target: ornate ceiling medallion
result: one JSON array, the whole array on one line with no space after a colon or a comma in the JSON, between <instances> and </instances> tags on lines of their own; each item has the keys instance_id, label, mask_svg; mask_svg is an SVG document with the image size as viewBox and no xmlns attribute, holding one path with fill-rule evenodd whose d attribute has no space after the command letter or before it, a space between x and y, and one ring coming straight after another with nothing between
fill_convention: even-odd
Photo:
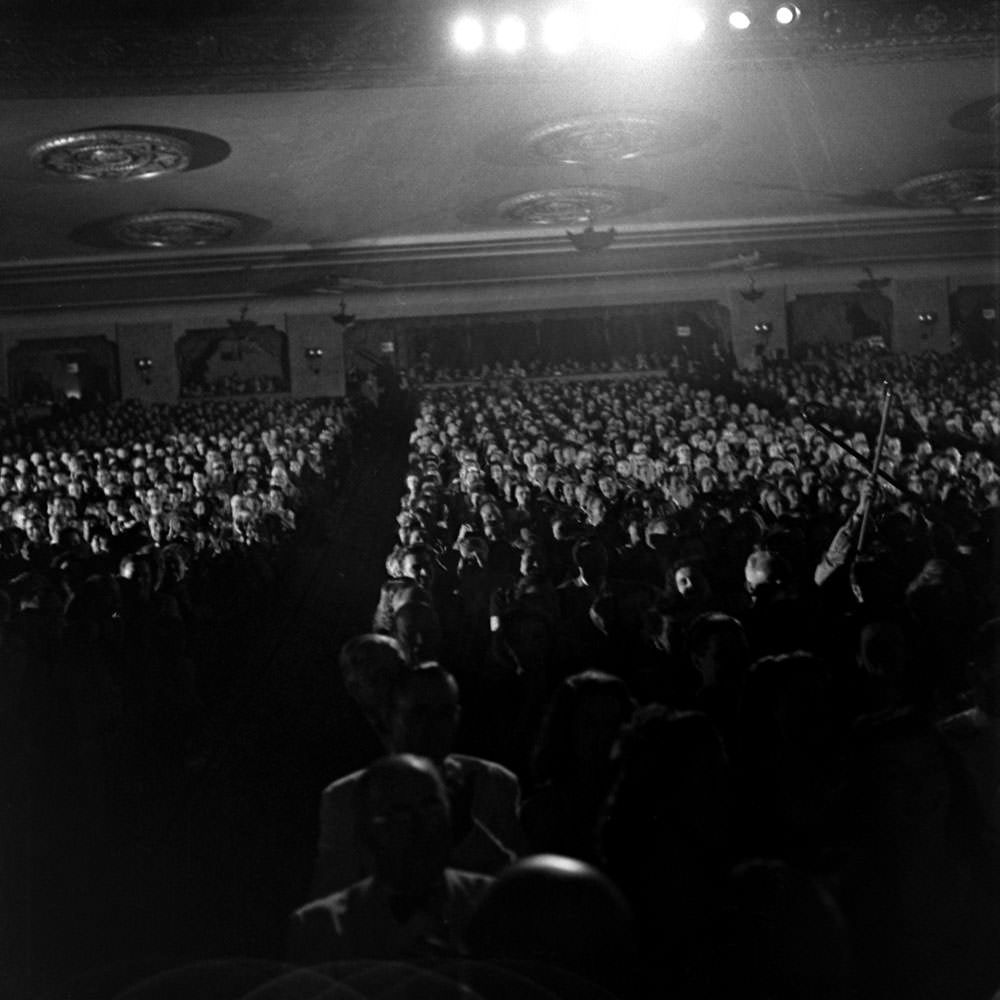
<instances>
[{"instance_id":1,"label":"ornate ceiling medallion","mask_svg":"<svg viewBox=\"0 0 1000 1000\"><path fill-rule=\"evenodd\" d=\"M985 134L994 133L1000 130L1000 95L994 95L967 104L950 116L949 123L953 128L974 134Z\"/></svg>"},{"instance_id":2,"label":"ornate ceiling medallion","mask_svg":"<svg viewBox=\"0 0 1000 1000\"><path fill-rule=\"evenodd\" d=\"M896 187L894 193L898 200L913 207L926 208L944 207L958 210L975 206L995 204L1000 200L1000 168L963 168L935 173L914 178Z\"/></svg>"},{"instance_id":3,"label":"ornate ceiling medallion","mask_svg":"<svg viewBox=\"0 0 1000 1000\"><path fill-rule=\"evenodd\" d=\"M243 223L239 217L226 213L186 210L164 210L133 215L112 222L109 227L111 237L118 243L129 247L163 249L187 249L211 245L230 239L243 231Z\"/></svg>"},{"instance_id":4,"label":"ornate ceiling medallion","mask_svg":"<svg viewBox=\"0 0 1000 1000\"><path fill-rule=\"evenodd\" d=\"M665 112L656 116L639 114L607 114L579 117L538 127L522 138L521 145L534 158L553 163L578 164L629 160L645 156L655 156L696 147L720 130L717 123L705 117L679 112Z\"/></svg>"},{"instance_id":5,"label":"ornate ceiling medallion","mask_svg":"<svg viewBox=\"0 0 1000 1000\"><path fill-rule=\"evenodd\" d=\"M172 135L151 131L135 131L115 129L99 129L49 137L33 145L29 151L30 158L39 168L57 176L81 180L102 181L125 181L150 179L187 170L194 152L188 143Z\"/></svg>"},{"instance_id":6,"label":"ornate ceiling medallion","mask_svg":"<svg viewBox=\"0 0 1000 1000\"><path fill-rule=\"evenodd\" d=\"M528 192L505 199L496 207L498 215L507 220L521 224L544 225L573 225L622 214L628 202L628 192L622 189L604 186L574 187Z\"/></svg>"}]
</instances>

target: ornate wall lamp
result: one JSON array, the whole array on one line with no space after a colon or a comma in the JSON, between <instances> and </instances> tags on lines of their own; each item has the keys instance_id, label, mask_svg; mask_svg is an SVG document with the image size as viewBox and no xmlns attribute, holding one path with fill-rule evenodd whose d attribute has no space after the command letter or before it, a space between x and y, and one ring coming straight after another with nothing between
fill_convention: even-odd
<instances>
[{"instance_id":1,"label":"ornate wall lamp","mask_svg":"<svg viewBox=\"0 0 1000 1000\"><path fill-rule=\"evenodd\" d=\"M320 374L322 367L323 349L312 347L305 350L305 358L310 371L315 375Z\"/></svg>"},{"instance_id":2,"label":"ornate wall lamp","mask_svg":"<svg viewBox=\"0 0 1000 1000\"><path fill-rule=\"evenodd\" d=\"M917 319L922 328L921 338L925 340L928 339L939 318L937 313L932 310L922 310L917 313Z\"/></svg>"},{"instance_id":3,"label":"ornate wall lamp","mask_svg":"<svg viewBox=\"0 0 1000 1000\"><path fill-rule=\"evenodd\" d=\"M147 356L134 358L134 364L136 371L143 383L147 386L151 385L152 381L152 375L153 363L152 359Z\"/></svg>"}]
</instances>

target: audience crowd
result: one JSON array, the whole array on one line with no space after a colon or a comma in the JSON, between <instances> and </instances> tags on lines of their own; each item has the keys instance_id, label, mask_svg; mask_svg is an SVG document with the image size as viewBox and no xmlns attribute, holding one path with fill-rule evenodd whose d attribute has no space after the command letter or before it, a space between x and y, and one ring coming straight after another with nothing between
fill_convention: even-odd
<instances>
[{"instance_id":1,"label":"audience crowd","mask_svg":"<svg viewBox=\"0 0 1000 1000\"><path fill-rule=\"evenodd\" d=\"M247 400L148 407L132 402L81 410L68 419L6 425L0 431L0 779L6 815L4 851L21 849L12 843L31 798L32 768L58 773L71 789L65 806L100 821L102 788L108 781L154 785L203 763L205 722L224 701L247 652L248 624L271 604L288 560L292 533L322 531L321 512L348 466L355 412L347 403L327 399L273 402ZM0 876L16 878L19 865L9 856L2 859Z\"/></svg>"},{"instance_id":2,"label":"audience crowd","mask_svg":"<svg viewBox=\"0 0 1000 1000\"><path fill-rule=\"evenodd\" d=\"M741 371L722 355L618 358L602 366L515 364L466 373L422 367L380 391L373 378L351 400L208 399L175 406L103 405L64 419L0 427L0 789L12 815L27 802L29 748L60 739L77 755L65 808L99 794L110 760L139 761L145 779L197 767L205 719L227 695L249 621L266 610L281 585L292 538L324 538L323 511L349 470L355 429L369 425L392 433L392 416L413 404L407 475L371 627L340 649L339 676L371 745L369 766L331 779L318 802L319 834L313 881L289 922L286 958L365 988L385 987L404 962L408 995L526 996L792 1000L991 1000L1000 980L1000 370L960 354L901 356L865 347L823 347ZM11 843L3 838L0 880L16 881ZM318 988L316 979L288 980L289 997Z\"/></svg>"},{"instance_id":3,"label":"audience crowd","mask_svg":"<svg viewBox=\"0 0 1000 1000\"><path fill-rule=\"evenodd\" d=\"M346 645L339 661L344 684L388 756L324 791L314 901L292 915L288 956L299 963L388 958L444 970L460 955L488 961L460 972L467 989L508 997L497 977L514 976L551 996L990 999L1000 975L1000 371L957 355L899 356L866 348L829 347L741 372L719 359L621 362L601 372L512 367L411 377L421 386L395 540L370 632ZM884 440L878 432L889 392Z\"/></svg>"}]
</instances>

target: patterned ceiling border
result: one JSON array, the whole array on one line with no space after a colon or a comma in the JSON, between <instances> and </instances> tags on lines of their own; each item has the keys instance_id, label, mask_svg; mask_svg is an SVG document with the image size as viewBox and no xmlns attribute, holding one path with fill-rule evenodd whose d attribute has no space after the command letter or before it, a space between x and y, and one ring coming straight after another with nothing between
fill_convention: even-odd
<instances>
[{"instance_id":1,"label":"patterned ceiling border","mask_svg":"<svg viewBox=\"0 0 1000 1000\"><path fill-rule=\"evenodd\" d=\"M481 76L491 80L574 73L572 60L560 71L545 60L512 61L505 67L488 60L479 67L454 58L447 49L445 24L424 5L407 0L371 0L359 13L302 14L278 7L256 17L159 22L146 20L78 20L55 26L33 21L6 10L0 17L0 88L7 97L88 96L120 94L217 93L434 84ZM929 3L906 0L847 0L814 4L800 0L804 15L794 30L742 38L731 32L698 49L689 49L686 57L721 63L775 60L780 64L819 59L880 61L993 57L1000 28L1000 6L993 0L953 0Z\"/></svg>"}]
</instances>

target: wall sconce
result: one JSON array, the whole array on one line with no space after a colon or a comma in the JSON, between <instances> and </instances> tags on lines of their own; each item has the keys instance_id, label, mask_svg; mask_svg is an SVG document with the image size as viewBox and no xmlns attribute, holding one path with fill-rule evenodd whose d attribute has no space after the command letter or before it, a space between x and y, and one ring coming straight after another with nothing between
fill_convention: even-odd
<instances>
[{"instance_id":1,"label":"wall sconce","mask_svg":"<svg viewBox=\"0 0 1000 1000\"><path fill-rule=\"evenodd\" d=\"M153 362L151 358L145 357L138 357L134 359L134 364L136 371L143 383L147 386L151 385Z\"/></svg>"},{"instance_id":2,"label":"wall sconce","mask_svg":"<svg viewBox=\"0 0 1000 1000\"><path fill-rule=\"evenodd\" d=\"M921 338L925 340L929 338L931 332L938 320L938 314L932 310L922 310L917 313L917 319L922 328Z\"/></svg>"},{"instance_id":3,"label":"wall sconce","mask_svg":"<svg viewBox=\"0 0 1000 1000\"><path fill-rule=\"evenodd\" d=\"M305 350L305 357L310 371L315 375L320 374L322 366L323 350L319 348L312 347Z\"/></svg>"}]
</instances>

